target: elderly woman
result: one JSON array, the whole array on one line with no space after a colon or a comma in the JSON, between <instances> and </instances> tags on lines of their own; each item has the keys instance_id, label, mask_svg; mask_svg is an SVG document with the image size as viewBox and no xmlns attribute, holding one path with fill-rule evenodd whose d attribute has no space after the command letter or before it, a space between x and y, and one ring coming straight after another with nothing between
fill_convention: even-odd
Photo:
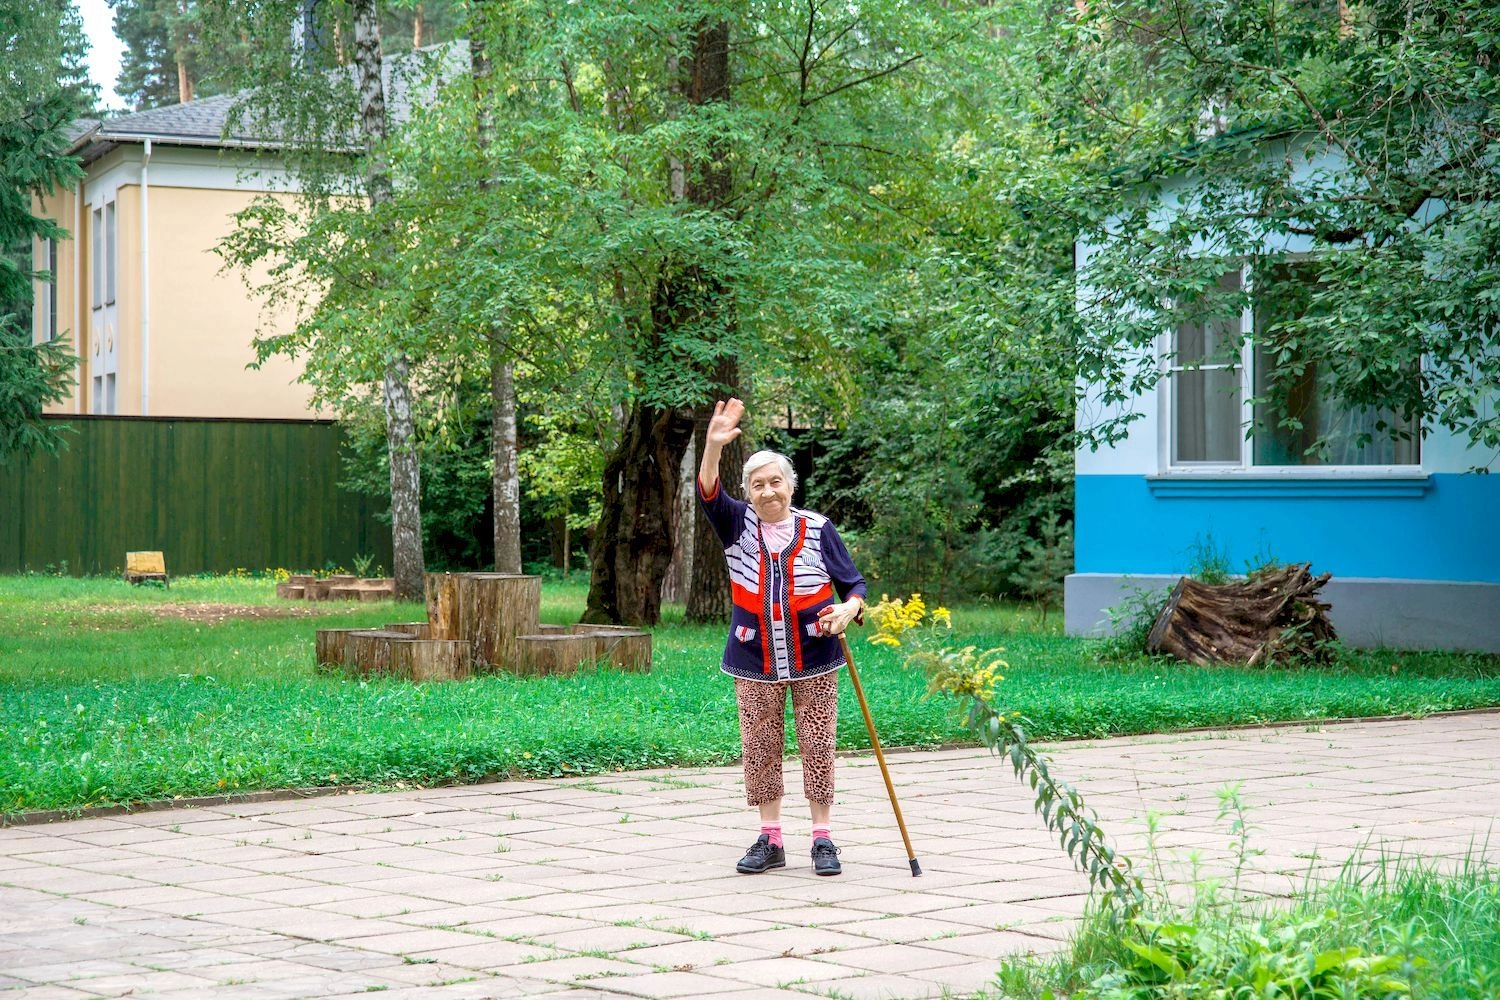
<instances>
[{"instance_id":1,"label":"elderly woman","mask_svg":"<svg viewBox=\"0 0 1500 1000\"><path fill-rule=\"evenodd\" d=\"M697 482L701 504L726 552L732 589L731 627L721 670L735 678L747 803L760 809L760 835L736 866L740 873L759 873L786 866L781 824L785 703L790 690L805 793L812 813L812 868L818 875L837 875L842 871L830 827L834 788L834 753L837 712L837 670L845 661L837 636L861 614L866 585L832 523L820 514L791 505L797 478L788 458L763 450L746 460L742 485L749 503L727 495L719 480L721 449L739 436L744 403L734 399L718 402L708 428Z\"/></svg>"}]
</instances>

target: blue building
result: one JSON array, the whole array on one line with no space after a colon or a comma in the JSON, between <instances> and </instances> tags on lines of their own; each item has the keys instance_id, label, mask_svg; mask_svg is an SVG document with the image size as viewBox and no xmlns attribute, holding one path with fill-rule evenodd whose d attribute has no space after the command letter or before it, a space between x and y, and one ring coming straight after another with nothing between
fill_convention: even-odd
<instances>
[{"instance_id":1,"label":"blue building","mask_svg":"<svg viewBox=\"0 0 1500 1000\"><path fill-rule=\"evenodd\" d=\"M1260 334L1297 305L1299 288L1317 279L1317 257L1307 237L1273 233L1231 255L1201 242L1188 251L1200 260L1214 258L1225 295L1242 292L1243 312L1161 330L1150 356L1135 359L1159 376L1152 387L1107 405L1093 386L1080 410L1080 423L1133 414L1123 439L1096 451L1081 448L1076 457L1075 572L1065 580L1065 623L1069 634L1096 634L1109 629L1108 609L1121 606L1133 590L1162 588L1209 562L1238 573L1268 561L1312 564L1313 572L1334 574L1323 591L1342 641L1358 647L1500 649L1500 454L1470 447L1466 438L1432 424L1421 435L1392 412L1343 410L1322 391L1315 361L1289 390L1301 427L1282 426L1258 405L1274 366L1302 360L1268 348ZM1153 226L1192 208L1203 183L1187 172L1125 197L1150 197ZM1102 245L1081 241L1077 248L1081 312L1088 322L1088 289L1100 277L1089 266ZM1287 157L1296 151L1286 139L1263 148L1261 155ZM1405 437L1376 430L1389 424L1409 433ZM1327 447L1310 456L1307 446L1320 438ZM1330 165L1308 161L1301 169L1326 171Z\"/></svg>"}]
</instances>

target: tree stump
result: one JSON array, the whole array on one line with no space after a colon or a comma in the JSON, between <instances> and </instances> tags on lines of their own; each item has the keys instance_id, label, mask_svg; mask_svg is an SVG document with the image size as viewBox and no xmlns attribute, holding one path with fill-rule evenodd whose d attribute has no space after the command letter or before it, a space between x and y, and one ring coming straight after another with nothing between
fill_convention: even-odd
<instances>
[{"instance_id":1,"label":"tree stump","mask_svg":"<svg viewBox=\"0 0 1500 1000\"><path fill-rule=\"evenodd\" d=\"M652 640L649 633L624 627L602 627L574 626L573 633L579 636L592 638L594 642L594 659L626 671L635 672L649 672L651 668Z\"/></svg>"},{"instance_id":2,"label":"tree stump","mask_svg":"<svg viewBox=\"0 0 1500 1000\"><path fill-rule=\"evenodd\" d=\"M601 633L642 634L642 630L634 626L628 625L598 624L576 623L567 628L572 634Z\"/></svg>"},{"instance_id":3,"label":"tree stump","mask_svg":"<svg viewBox=\"0 0 1500 1000\"><path fill-rule=\"evenodd\" d=\"M428 622L414 622L412 623L402 623L386 624L381 626L381 630L386 631L401 632L410 636L415 639L431 639Z\"/></svg>"},{"instance_id":4,"label":"tree stump","mask_svg":"<svg viewBox=\"0 0 1500 1000\"><path fill-rule=\"evenodd\" d=\"M473 643L473 661L476 669L504 667L515 664L517 656L516 637L536 633L539 624L540 578L535 576L488 573L465 573L458 576L458 613L461 637Z\"/></svg>"},{"instance_id":5,"label":"tree stump","mask_svg":"<svg viewBox=\"0 0 1500 1000\"><path fill-rule=\"evenodd\" d=\"M517 656L513 662L513 669L522 674L555 675L570 675L576 672L581 664L594 662L596 658L596 638L591 635L524 635L516 638Z\"/></svg>"},{"instance_id":6,"label":"tree stump","mask_svg":"<svg viewBox=\"0 0 1500 1000\"><path fill-rule=\"evenodd\" d=\"M426 573L424 579L424 584L429 626L429 639L457 639L464 638L460 628L458 579L457 575L449 573Z\"/></svg>"},{"instance_id":7,"label":"tree stump","mask_svg":"<svg viewBox=\"0 0 1500 1000\"><path fill-rule=\"evenodd\" d=\"M1244 580L1215 586L1185 578L1180 579L1156 620L1147 642L1148 651L1166 653L1195 665L1229 664L1266 665L1298 660L1328 663L1336 633L1327 615L1331 606L1318 600L1317 590L1332 577L1327 571L1314 579L1308 564L1260 570Z\"/></svg>"},{"instance_id":8,"label":"tree stump","mask_svg":"<svg viewBox=\"0 0 1500 1000\"><path fill-rule=\"evenodd\" d=\"M323 670L344 668L347 649L347 639L350 634L368 630L347 628L345 629L320 629L316 631L315 644L315 662L317 667Z\"/></svg>"},{"instance_id":9,"label":"tree stump","mask_svg":"<svg viewBox=\"0 0 1500 1000\"><path fill-rule=\"evenodd\" d=\"M572 634L574 630L568 626L546 623L540 623L537 626L534 634L543 635L561 635Z\"/></svg>"},{"instance_id":10,"label":"tree stump","mask_svg":"<svg viewBox=\"0 0 1500 1000\"><path fill-rule=\"evenodd\" d=\"M331 585L330 580L314 580L305 585L305 595L308 600L315 601L325 600L329 599L329 592Z\"/></svg>"},{"instance_id":11,"label":"tree stump","mask_svg":"<svg viewBox=\"0 0 1500 1000\"><path fill-rule=\"evenodd\" d=\"M463 640L412 639L408 641L391 643L389 647L389 663L392 674L418 682L468 679L471 671L471 645Z\"/></svg>"},{"instance_id":12,"label":"tree stump","mask_svg":"<svg viewBox=\"0 0 1500 1000\"><path fill-rule=\"evenodd\" d=\"M350 632L345 641L344 663L347 669L361 676L385 675L392 672L392 659L391 652L393 645L419 641L404 633L380 630L355 630Z\"/></svg>"},{"instance_id":13,"label":"tree stump","mask_svg":"<svg viewBox=\"0 0 1500 1000\"><path fill-rule=\"evenodd\" d=\"M281 599L305 599L305 585L288 583L277 584L275 588L276 596Z\"/></svg>"}]
</instances>

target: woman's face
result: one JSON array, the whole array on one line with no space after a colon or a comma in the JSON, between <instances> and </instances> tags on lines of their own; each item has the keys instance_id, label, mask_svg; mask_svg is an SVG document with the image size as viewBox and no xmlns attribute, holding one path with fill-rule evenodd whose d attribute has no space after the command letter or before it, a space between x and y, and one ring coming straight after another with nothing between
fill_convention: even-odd
<instances>
[{"instance_id":1,"label":"woman's face","mask_svg":"<svg viewBox=\"0 0 1500 1000\"><path fill-rule=\"evenodd\" d=\"M784 475L778 462L773 461L752 470L748 478L749 500L758 517L763 521L774 523L784 520L790 516L792 487Z\"/></svg>"}]
</instances>

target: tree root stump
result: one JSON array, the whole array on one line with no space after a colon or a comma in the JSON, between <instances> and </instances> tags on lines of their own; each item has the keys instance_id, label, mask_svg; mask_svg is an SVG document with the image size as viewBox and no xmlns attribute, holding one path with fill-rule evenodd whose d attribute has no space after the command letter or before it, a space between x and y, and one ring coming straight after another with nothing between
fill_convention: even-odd
<instances>
[{"instance_id":1,"label":"tree root stump","mask_svg":"<svg viewBox=\"0 0 1500 1000\"><path fill-rule=\"evenodd\" d=\"M571 627L572 634L591 636L595 642L595 659L629 672L650 672L652 659L652 639L648 633L627 626L593 625L576 624Z\"/></svg>"},{"instance_id":2,"label":"tree root stump","mask_svg":"<svg viewBox=\"0 0 1500 1000\"><path fill-rule=\"evenodd\" d=\"M1327 614L1332 606L1319 600L1318 591L1331 577L1331 572L1312 577L1309 563L1259 570L1243 580L1214 586L1182 577L1156 619L1146 645L1151 653L1164 653L1196 665L1236 664L1263 666L1300 662L1329 663L1337 636Z\"/></svg>"},{"instance_id":3,"label":"tree root stump","mask_svg":"<svg viewBox=\"0 0 1500 1000\"><path fill-rule=\"evenodd\" d=\"M516 638L518 653L513 669L522 675L573 675L582 666L595 663L598 651L594 635L567 634L563 635L524 635Z\"/></svg>"}]
</instances>

